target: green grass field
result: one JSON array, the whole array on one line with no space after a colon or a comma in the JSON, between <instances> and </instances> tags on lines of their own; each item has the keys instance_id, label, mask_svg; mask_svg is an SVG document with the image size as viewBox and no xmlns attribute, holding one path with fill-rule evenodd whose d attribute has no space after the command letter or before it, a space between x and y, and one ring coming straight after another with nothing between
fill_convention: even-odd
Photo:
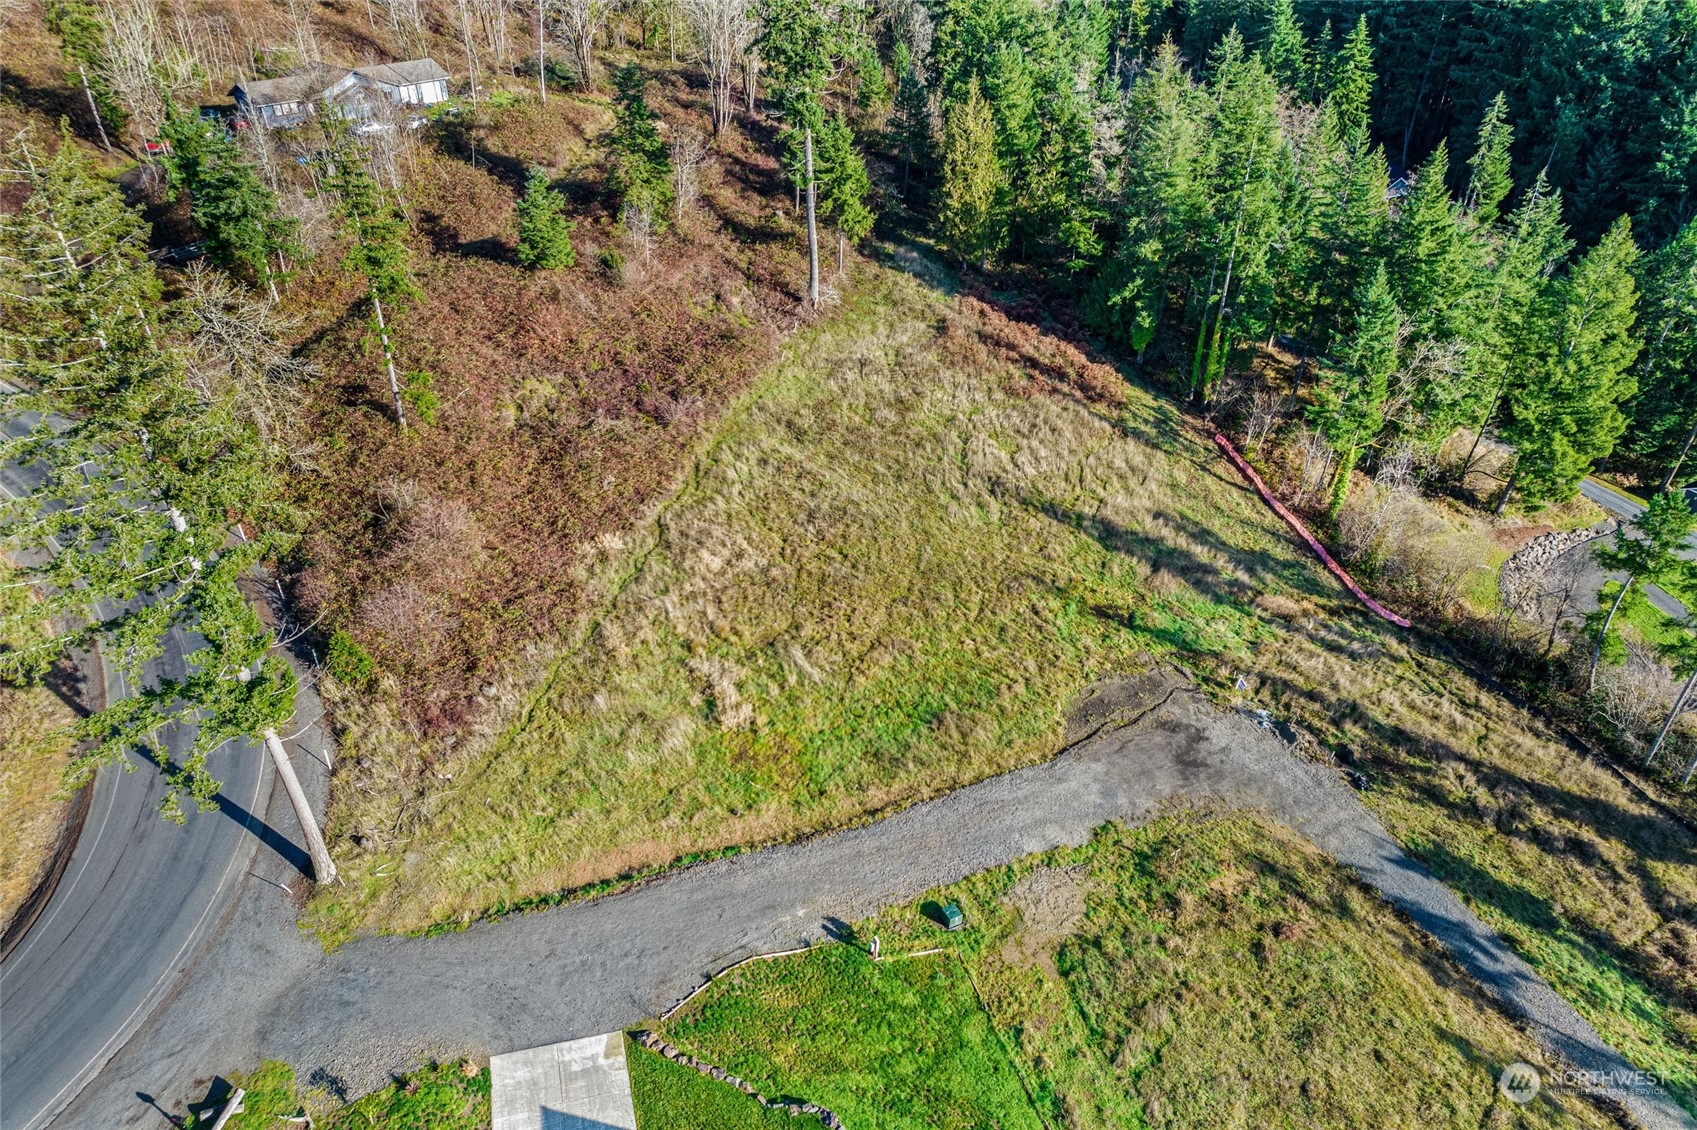
<instances>
[{"instance_id":1,"label":"green grass field","mask_svg":"<svg viewBox=\"0 0 1697 1130\"><path fill-rule=\"evenodd\" d=\"M978 1003L967 970L950 953L873 962L858 945L829 945L806 954L750 964L726 976L659 1029L671 1043L750 1082L765 1095L793 1097L825 1106L851 1127L1041 1130L1042 1124L1027 1098L1000 1037Z\"/></svg>"},{"instance_id":2,"label":"green grass field","mask_svg":"<svg viewBox=\"0 0 1697 1130\"><path fill-rule=\"evenodd\" d=\"M660 1029L677 1047L771 1089L825 1104L854 1126L1381 1128L1609 1126L1601 1112L1570 1097L1514 1107L1495 1088L1500 1068L1515 1060L1540 1061L1530 1038L1497 1011L1436 947L1304 840L1251 814L1221 818L1175 814L1137 830L1107 829L1090 844L981 874L855 927L859 940L878 933L887 956L945 945L948 955L871 962L858 945L831 945L805 955L745 966L715 984ZM925 914L932 904L952 901L967 912L967 929L946 935ZM665 1116L667 1130L712 1130L718 1123Z\"/></svg>"},{"instance_id":3,"label":"green grass field","mask_svg":"<svg viewBox=\"0 0 1697 1130\"><path fill-rule=\"evenodd\" d=\"M820 1130L822 1123L814 1116L794 1116L782 1111L770 1110L738 1091L627 1041L627 1060L639 1130Z\"/></svg>"}]
</instances>

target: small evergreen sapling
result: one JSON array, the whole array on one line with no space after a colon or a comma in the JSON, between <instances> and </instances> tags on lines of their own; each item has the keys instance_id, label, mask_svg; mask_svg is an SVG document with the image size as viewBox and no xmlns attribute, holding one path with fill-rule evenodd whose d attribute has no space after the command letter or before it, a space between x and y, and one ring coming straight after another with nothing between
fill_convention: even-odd
<instances>
[{"instance_id":1,"label":"small evergreen sapling","mask_svg":"<svg viewBox=\"0 0 1697 1130\"><path fill-rule=\"evenodd\" d=\"M644 214L655 232L663 229L672 201L671 169L666 145L657 128L655 115L644 99L648 77L634 64L625 64L614 73L614 124L606 142L611 158L609 184L618 202L621 214L634 211Z\"/></svg>"},{"instance_id":2,"label":"small evergreen sapling","mask_svg":"<svg viewBox=\"0 0 1697 1130\"><path fill-rule=\"evenodd\" d=\"M564 196L550 187L546 171L533 165L528 172L524 194L517 206L519 226L518 262L533 269L558 270L573 266L575 262L575 251L570 237L576 223L563 215L566 202Z\"/></svg>"}]
</instances>

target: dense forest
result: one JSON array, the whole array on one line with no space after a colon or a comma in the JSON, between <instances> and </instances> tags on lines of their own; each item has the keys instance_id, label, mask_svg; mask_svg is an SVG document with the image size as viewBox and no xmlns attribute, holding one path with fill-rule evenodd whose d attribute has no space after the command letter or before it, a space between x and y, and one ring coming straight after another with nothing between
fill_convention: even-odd
<instances>
[{"instance_id":1,"label":"dense forest","mask_svg":"<svg viewBox=\"0 0 1697 1130\"><path fill-rule=\"evenodd\" d=\"M1689 83L1697 14L1679 4L1211 4L1044 7L1009 1L937 5L911 16L892 54L911 68L899 82L932 89L941 108L941 137L927 136L925 114L897 112L901 154L922 154L940 235L960 256L1032 267L1075 296L1088 323L1140 357L1154 346L1196 399L1207 402L1227 369L1245 366L1255 342L1286 333L1320 359L1317 422L1338 453L1337 489L1363 454L1406 442L1431 449L1460 426L1498 429L1520 454L1510 489L1531 503L1570 498L1579 478L1601 459L1654 485L1678 466L1694 418L1692 301L1697 288L1697 232L1691 227L1697 136Z\"/></svg>"}]
</instances>

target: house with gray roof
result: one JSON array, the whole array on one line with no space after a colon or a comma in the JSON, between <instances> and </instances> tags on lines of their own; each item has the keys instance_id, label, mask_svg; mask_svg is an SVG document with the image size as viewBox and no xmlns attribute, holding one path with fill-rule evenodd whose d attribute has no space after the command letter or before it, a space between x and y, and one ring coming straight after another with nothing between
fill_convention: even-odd
<instances>
[{"instance_id":1,"label":"house with gray roof","mask_svg":"<svg viewBox=\"0 0 1697 1130\"><path fill-rule=\"evenodd\" d=\"M372 98L379 96L396 105L430 106L447 100L449 76L435 61L426 58L387 64L376 64L351 70L315 62L283 77L239 83L230 92L242 116L250 123L267 128L286 128L300 125L317 112L320 105L333 106L344 116L363 121L373 116Z\"/></svg>"}]
</instances>

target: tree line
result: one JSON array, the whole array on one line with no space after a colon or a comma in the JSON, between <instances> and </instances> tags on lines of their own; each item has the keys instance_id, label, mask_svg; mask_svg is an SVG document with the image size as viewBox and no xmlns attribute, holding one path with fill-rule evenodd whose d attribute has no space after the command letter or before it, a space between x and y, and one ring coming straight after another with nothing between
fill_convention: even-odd
<instances>
[{"instance_id":1,"label":"tree line","mask_svg":"<svg viewBox=\"0 0 1697 1130\"><path fill-rule=\"evenodd\" d=\"M1527 167L1510 88L1492 93L1469 128L1441 138L1400 176L1374 123L1382 64L1368 14L1310 40L1291 0L1248 11L1253 38L1232 22L1203 37L1195 21L1221 6L1192 5L1191 20L1148 47L1152 21L1140 30L1086 6L1043 7L1027 0L947 0L934 6L922 53L905 44L907 99L892 115L891 153L928 189L933 231L962 261L1035 271L1074 296L1088 324L1141 359L1155 348L1195 400L1209 402L1229 368L1246 368L1257 344L1288 334L1303 355L1298 380L1313 376L1313 422L1336 449L1334 504L1341 503L1352 467L1368 453L1407 442L1432 451L1459 427L1498 431L1519 456L1498 500L1564 501L1598 461L1612 457L1647 477L1675 473L1696 420L1697 235L1683 197L1642 202L1665 241L1646 252L1639 243L1643 215L1579 213L1595 238L1582 240L1554 163ZM935 112L920 112L919 88L929 92ZM1206 51L1187 58L1181 40Z\"/></svg>"}]
</instances>

